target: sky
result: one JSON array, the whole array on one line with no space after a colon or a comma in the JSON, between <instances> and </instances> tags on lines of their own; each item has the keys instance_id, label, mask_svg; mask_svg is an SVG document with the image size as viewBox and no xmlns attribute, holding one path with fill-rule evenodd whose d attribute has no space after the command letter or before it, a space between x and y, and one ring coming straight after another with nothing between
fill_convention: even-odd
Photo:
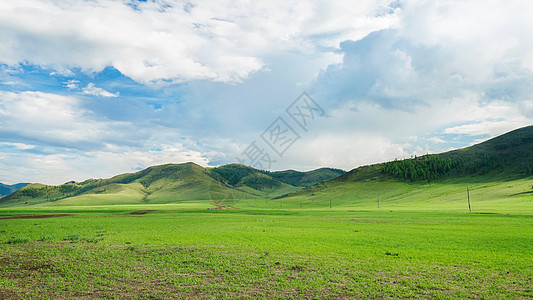
<instances>
[{"instance_id":1,"label":"sky","mask_svg":"<svg viewBox=\"0 0 533 300\"><path fill-rule=\"evenodd\" d=\"M533 7L532 1L450 0L267 1L65 0L0 1L0 183L34 182L56 184L93 178L105 178L159 164L193 162L206 167L238 162L268 170L296 169L304 171L322 167L332 167L347 170L369 164L465 147L533 123L533 19L529 17Z\"/></svg>"}]
</instances>

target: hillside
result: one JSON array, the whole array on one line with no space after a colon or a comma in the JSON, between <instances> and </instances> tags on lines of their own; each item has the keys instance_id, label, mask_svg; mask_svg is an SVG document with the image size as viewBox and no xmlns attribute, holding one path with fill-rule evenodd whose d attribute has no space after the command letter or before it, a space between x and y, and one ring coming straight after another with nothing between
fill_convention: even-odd
<instances>
[{"instance_id":1,"label":"hillside","mask_svg":"<svg viewBox=\"0 0 533 300\"><path fill-rule=\"evenodd\" d=\"M324 207L331 202L340 207L358 207L364 209L375 206L378 199L382 205L400 207L416 207L428 205L447 209L451 207L464 207L466 189L472 192L472 197L496 208L503 206L518 209L531 209L533 197L533 126L528 126L463 149L360 167L346 173L340 170L325 168L304 172L291 170L272 172L261 170L238 164L233 164L212 168L204 168L193 163L154 166L138 172L123 174L107 179L92 179L81 182L70 182L55 187L38 184L28 185L13 193L0 199L0 206L27 205L88 205L190 203L197 201L241 207L265 205L276 205L280 207ZM275 202L255 201L259 199L271 199Z\"/></svg>"},{"instance_id":2,"label":"hillside","mask_svg":"<svg viewBox=\"0 0 533 300\"><path fill-rule=\"evenodd\" d=\"M383 169L384 173L409 181L428 181L460 176L477 175L498 175L499 179L533 175L533 125L518 129L476 145L462 149L434 155L426 155L412 159L390 162L385 164Z\"/></svg>"},{"instance_id":3,"label":"hillside","mask_svg":"<svg viewBox=\"0 0 533 300\"><path fill-rule=\"evenodd\" d=\"M319 169L307 172L301 172L293 170L282 171L267 173L271 176L285 183L296 186L310 186L319 182L333 178L335 178L347 172L338 169L326 168Z\"/></svg>"},{"instance_id":4,"label":"hillside","mask_svg":"<svg viewBox=\"0 0 533 300\"><path fill-rule=\"evenodd\" d=\"M404 206L425 204L437 206L452 207L458 203L462 206L466 198L467 186L476 198L487 202L494 201L494 207L501 205L514 205L533 208L533 172L533 126L527 126L510 132L473 146L440 154L426 155L410 159L394 161L356 168L338 177L281 197L286 205L292 202L294 206L302 201L309 207L323 207L329 205L330 198L335 204L351 207L376 207L379 198L382 205Z\"/></svg>"},{"instance_id":5,"label":"hillside","mask_svg":"<svg viewBox=\"0 0 533 300\"><path fill-rule=\"evenodd\" d=\"M8 195L25 186L29 184L31 183L20 183L11 185L7 185L2 183L0 183L0 197Z\"/></svg>"},{"instance_id":6,"label":"hillside","mask_svg":"<svg viewBox=\"0 0 533 300\"><path fill-rule=\"evenodd\" d=\"M226 199L245 199L270 198L297 191L304 186L335 177L345 172L338 170L325 168L308 172L297 172L300 176L296 180L282 176L274 177L271 172L263 171L242 165L234 164L213 168L204 168L193 163L171 164L150 167L144 170L134 173L121 174L108 179L91 179L81 182L72 181L58 186L50 186L39 184L32 184L24 187L18 191L0 199L0 206L44 204L42 205L94 205L117 204L143 204L148 203L155 204L202 200L212 201L217 203Z\"/></svg>"}]
</instances>

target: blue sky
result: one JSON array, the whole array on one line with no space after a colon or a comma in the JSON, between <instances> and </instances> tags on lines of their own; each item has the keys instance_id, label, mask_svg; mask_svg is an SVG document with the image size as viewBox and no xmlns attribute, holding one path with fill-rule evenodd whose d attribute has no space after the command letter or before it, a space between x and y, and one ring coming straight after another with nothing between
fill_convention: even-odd
<instances>
[{"instance_id":1,"label":"blue sky","mask_svg":"<svg viewBox=\"0 0 533 300\"><path fill-rule=\"evenodd\" d=\"M192 161L204 166L216 166L241 160L255 165L268 155L270 162L262 161L262 167L274 170L289 169L307 170L327 166L349 170L362 165L463 147L532 123L533 113L533 23L528 15L533 5L525 1L388 1L382 0L342 1L235 1L25 0L0 3L0 183L35 182L58 184L71 180L106 177L142 169L151 165ZM305 91L325 113L308 115L305 129L293 120L286 109ZM275 131L295 134L293 143L264 139ZM281 156L273 150L288 145ZM280 117L287 123L272 123Z\"/></svg>"}]
</instances>

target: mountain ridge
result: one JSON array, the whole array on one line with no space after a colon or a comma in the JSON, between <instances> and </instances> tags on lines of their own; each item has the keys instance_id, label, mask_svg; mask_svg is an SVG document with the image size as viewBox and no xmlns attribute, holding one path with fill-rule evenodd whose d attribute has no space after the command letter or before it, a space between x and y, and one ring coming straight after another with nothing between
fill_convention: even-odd
<instances>
[{"instance_id":1,"label":"mountain ridge","mask_svg":"<svg viewBox=\"0 0 533 300\"><path fill-rule=\"evenodd\" d=\"M2 197L8 195L25 186L31 184L29 183L18 183L10 185L6 184L0 183L0 197Z\"/></svg>"},{"instance_id":2,"label":"mountain ridge","mask_svg":"<svg viewBox=\"0 0 533 300\"><path fill-rule=\"evenodd\" d=\"M266 171L239 164L230 164L212 168L204 168L194 163L170 164L149 167L138 172L120 174L107 179L91 179L80 182L70 182L57 186L49 186L37 184L28 185L15 192L0 199L0 206L41 204L46 205L79 205L134 204L152 203L156 204L206 200L210 203L218 203L230 199L248 199L303 199L309 202L323 201L332 197L347 199L346 201L372 201L380 191L384 194L383 198L395 199L419 186L429 187L433 183L448 183L459 186L463 183L492 182L528 178L533 175L533 126L527 126L509 132L472 146L437 154L428 154L408 159L392 161L358 167L347 172L331 168L321 168L306 172L292 170L278 171Z\"/></svg>"},{"instance_id":3,"label":"mountain ridge","mask_svg":"<svg viewBox=\"0 0 533 300\"><path fill-rule=\"evenodd\" d=\"M192 162L178 164L167 164L149 167L138 172L121 174L105 179L90 179L80 182L70 181L62 185L54 186L39 184L29 185L14 193L0 198L0 205L19 205L73 203L77 205L88 204L104 204L108 203L121 204L168 203L187 201L192 199L218 201L228 198L235 198L235 194L249 199L274 197L283 194L293 192L311 184L343 174L345 171L329 168L323 168L306 172L297 172L297 178L286 178L283 173L258 170L244 165L232 164L211 168L204 168Z\"/></svg>"}]
</instances>

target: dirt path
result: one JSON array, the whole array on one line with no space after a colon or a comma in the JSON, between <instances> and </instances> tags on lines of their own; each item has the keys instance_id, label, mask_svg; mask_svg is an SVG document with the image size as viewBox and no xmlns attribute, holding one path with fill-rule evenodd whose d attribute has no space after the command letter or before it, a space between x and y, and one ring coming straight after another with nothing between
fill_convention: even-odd
<instances>
[{"instance_id":1,"label":"dirt path","mask_svg":"<svg viewBox=\"0 0 533 300\"><path fill-rule=\"evenodd\" d=\"M226 207L222 205L221 205L216 202L210 202L211 205L215 206L215 209L223 209Z\"/></svg>"},{"instance_id":2,"label":"dirt path","mask_svg":"<svg viewBox=\"0 0 533 300\"><path fill-rule=\"evenodd\" d=\"M238 208L230 206L231 205L226 205L220 204L220 201L214 201L209 203L214 206L216 207L213 209L238 209Z\"/></svg>"}]
</instances>

